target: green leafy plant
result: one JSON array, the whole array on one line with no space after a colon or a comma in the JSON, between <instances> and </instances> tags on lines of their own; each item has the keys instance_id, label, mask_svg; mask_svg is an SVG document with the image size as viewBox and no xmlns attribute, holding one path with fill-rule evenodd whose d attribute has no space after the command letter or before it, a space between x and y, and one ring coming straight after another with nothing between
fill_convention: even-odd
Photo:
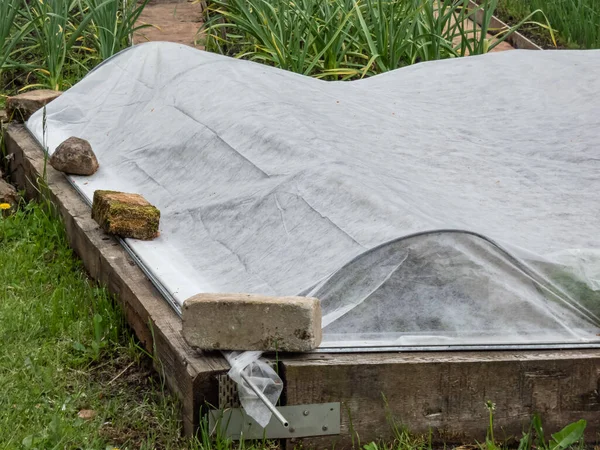
<instances>
[{"instance_id":1,"label":"green leafy plant","mask_svg":"<svg viewBox=\"0 0 600 450\"><path fill-rule=\"evenodd\" d=\"M140 16L149 1L121 0L2 0L0 4L0 80L3 73L10 71L9 89L13 91L30 89L36 87L46 87L60 90L68 87L81 78L94 66L130 45L135 31L151 25L137 23Z\"/></svg>"},{"instance_id":2,"label":"green leafy plant","mask_svg":"<svg viewBox=\"0 0 600 450\"><path fill-rule=\"evenodd\" d=\"M30 29L30 22L21 23L17 19L23 5L23 0L2 0L0 3L0 80L3 71L19 64L10 58L14 53L17 47L22 41L24 36Z\"/></svg>"},{"instance_id":3,"label":"green leafy plant","mask_svg":"<svg viewBox=\"0 0 600 450\"><path fill-rule=\"evenodd\" d=\"M486 407L488 410L488 426L486 436L486 446L487 450L500 450L496 443L494 436L494 413L496 406L493 402L488 400L486 403Z\"/></svg>"},{"instance_id":4,"label":"green leafy plant","mask_svg":"<svg viewBox=\"0 0 600 450\"><path fill-rule=\"evenodd\" d=\"M480 6L473 8L468 0L209 0L205 13L205 23L201 30L207 50L241 58L248 59L303 74L328 79L344 79L359 78L391 70L421 61L449 58L484 53L492 49L508 38L517 28L532 17L532 13L515 26L504 30L491 30L489 25L498 0L483 0ZM475 15L482 15L482 26L474 26ZM489 38L488 31L495 31L495 36Z\"/></svg>"},{"instance_id":5,"label":"green leafy plant","mask_svg":"<svg viewBox=\"0 0 600 450\"><path fill-rule=\"evenodd\" d=\"M562 46L591 49L600 47L600 3L596 0L503 0L499 4L499 15L506 21L516 23L527 16L534 14L542 17L549 22L555 30L559 41ZM540 31L536 21L527 25L527 31L542 39L545 33L544 29ZM535 14L534 11L543 11L544 15Z\"/></svg>"},{"instance_id":6,"label":"green leafy plant","mask_svg":"<svg viewBox=\"0 0 600 450\"><path fill-rule=\"evenodd\" d=\"M62 88L63 71L67 56L84 31L88 23L92 18L91 14L83 15L80 22L76 24L70 18L73 14L75 4L65 0L40 0L26 3L27 17L33 30L33 39L42 56L43 67L38 70L45 82L43 84L58 91Z\"/></svg>"},{"instance_id":7,"label":"green leafy plant","mask_svg":"<svg viewBox=\"0 0 600 450\"><path fill-rule=\"evenodd\" d=\"M576 444L582 443L587 422L582 419L576 422L571 423L558 432L551 435L551 439L546 441L541 419L539 415L535 414L532 420L533 428L536 434L536 443L537 447L543 450L564 450Z\"/></svg>"},{"instance_id":8,"label":"green leafy plant","mask_svg":"<svg viewBox=\"0 0 600 450\"><path fill-rule=\"evenodd\" d=\"M546 439L540 415L536 413L532 419L528 430L519 441L518 450L531 450L535 444L536 448L540 450L566 450L577 444L578 446L583 447L583 440L587 422L582 419L576 422L569 424L559 431L551 435L551 440ZM498 445L494 437L494 414L496 407L494 403L488 400L485 405L488 411L489 417L485 445L480 445L481 450L500 450L502 447Z\"/></svg>"},{"instance_id":9,"label":"green leafy plant","mask_svg":"<svg viewBox=\"0 0 600 450\"><path fill-rule=\"evenodd\" d=\"M96 313L93 317L93 339L88 347L87 347L78 341L73 342L73 349L87 357L82 362L87 360L88 357L92 361L97 361L101 357L101 353L108 343L105 339L105 329L102 316Z\"/></svg>"},{"instance_id":10,"label":"green leafy plant","mask_svg":"<svg viewBox=\"0 0 600 450\"><path fill-rule=\"evenodd\" d=\"M139 29L150 26L149 24L136 25L136 22L147 4L149 0L144 0L140 3L130 0L111 0L107 1L99 0L84 0L92 17L92 21L95 28L93 35L96 48L101 60L105 60L130 45L133 33Z\"/></svg>"}]
</instances>

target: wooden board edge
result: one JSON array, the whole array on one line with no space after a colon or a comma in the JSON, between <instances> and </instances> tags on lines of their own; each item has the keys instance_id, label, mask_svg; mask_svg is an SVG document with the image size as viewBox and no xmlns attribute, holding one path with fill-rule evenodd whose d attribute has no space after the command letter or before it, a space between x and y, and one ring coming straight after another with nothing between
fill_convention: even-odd
<instances>
[{"instance_id":1,"label":"wooden board edge","mask_svg":"<svg viewBox=\"0 0 600 450\"><path fill-rule=\"evenodd\" d=\"M288 447L319 448L327 447L350 448L359 440L362 444L372 441L394 439L391 420L398 426L431 440L435 444L472 444L485 441L488 422L487 400L495 403L496 438L500 440L520 439L535 412L541 415L546 431L552 433L572 422L587 419L586 443L599 442L600 424L600 350L578 350L417 353L333 355L300 355L280 359L280 373L286 386L285 405L339 401L342 405L342 434L336 438L326 437L307 438L288 442Z\"/></svg>"}]
</instances>

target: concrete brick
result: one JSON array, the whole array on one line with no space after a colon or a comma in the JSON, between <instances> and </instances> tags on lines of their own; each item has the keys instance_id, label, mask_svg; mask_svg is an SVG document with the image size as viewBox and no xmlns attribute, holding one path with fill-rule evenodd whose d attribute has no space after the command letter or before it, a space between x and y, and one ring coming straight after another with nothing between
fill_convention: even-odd
<instances>
[{"instance_id":1,"label":"concrete brick","mask_svg":"<svg viewBox=\"0 0 600 450\"><path fill-rule=\"evenodd\" d=\"M318 347L322 339L320 302L317 298L303 297L271 297L249 294L198 294L186 300L183 307L183 336L190 346L205 350L250 350L299 352L312 350Z\"/></svg>"},{"instance_id":2,"label":"concrete brick","mask_svg":"<svg viewBox=\"0 0 600 450\"><path fill-rule=\"evenodd\" d=\"M8 97L6 103L6 113L9 120L20 122L28 120L31 115L62 94L63 92L45 89L41 89L27 92L13 96Z\"/></svg>"},{"instance_id":3,"label":"concrete brick","mask_svg":"<svg viewBox=\"0 0 600 450\"><path fill-rule=\"evenodd\" d=\"M159 210L148 202L141 195L114 191L98 190L94 192L92 211L92 217L106 232L126 238L131 238L143 240L150 240L158 237L160 214Z\"/></svg>"}]
</instances>

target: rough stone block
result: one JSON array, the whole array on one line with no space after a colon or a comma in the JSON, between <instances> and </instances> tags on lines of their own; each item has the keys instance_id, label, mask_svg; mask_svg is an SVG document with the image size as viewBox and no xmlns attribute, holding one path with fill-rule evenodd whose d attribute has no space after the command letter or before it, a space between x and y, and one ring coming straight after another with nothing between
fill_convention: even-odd
<instances>
[{"instance_id":1,"label":"rough stone block","mask_svg":"<svg viewBox=\"0 0 600 450\"><path fill-rule=\"evenodd\" d=\"M15 96L8 97L6 103L6 110L9 121L10 120L21 122L28 120L31 115L62 94L63 92L51 90L44 89L40 90L29 91Z\"/></svg>"},{"instance_id":2,"label":"rough stone block","mask_svg":"<svg viewBox=\"0 0 600 450\"><path fill-rule=\"evenodd\" d=\"M302 297L270 297L248 294L198 294L186 300L183 306L183 336L190 346L205 350L248 350L300 352L313 350L319 346L322 338L320 301L316 298Z\"/></svg>"},{"instance_id":3,"label":"rough stone block","mask_svg":"<svg viewBox=\"0 0 600 450\"><path fill-rule=\"evenodd\" d=\"M100 190L94 192L92 211L92 217L106 232L126 238L149 240L156 238L159 234L160 211L144 199L141 195L114 191Z\"/></svg>"}]
</instances>

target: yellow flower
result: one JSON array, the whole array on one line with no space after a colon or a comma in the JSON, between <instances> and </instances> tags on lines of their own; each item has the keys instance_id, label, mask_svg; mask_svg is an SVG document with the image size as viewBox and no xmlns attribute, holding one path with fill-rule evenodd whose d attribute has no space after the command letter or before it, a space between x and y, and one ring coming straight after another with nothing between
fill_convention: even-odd
<instances>
[{"instance_id":1,"label":"yellow flower","mask_svg":"<svg viewBox=\"0 0 600 450\"><path fill-rule=\"evenodd\" d=\"M7 210L11 208L11 205L7 203L0 203L0 210Z\"/></svg>"}]
</instances>

